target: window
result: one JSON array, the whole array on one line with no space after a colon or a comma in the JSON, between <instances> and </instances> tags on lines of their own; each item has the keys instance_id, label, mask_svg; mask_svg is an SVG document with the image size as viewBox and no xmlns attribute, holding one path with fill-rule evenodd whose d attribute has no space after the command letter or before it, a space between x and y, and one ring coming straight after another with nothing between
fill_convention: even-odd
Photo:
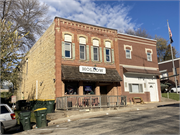
<instances>
[{"instance_id":1,"label":"window","mask_svg":"<svg viewBox=\"0 0 180 135\"><path fill-rule=\"evenodd\" d=\"M78 84L80 83L76 82L65 82L65 95L74 95L78 94L78 89L79 85Z\"/></svg>"},{"instance_id":2,"label":"window","mask_svg":"<svg viewBox=\"0 0 180 135\"><path fill-rule=\"evenodd\" d=\"M85 45L80 45L80 58L81 60L85 60Z\"/></svg>"},{"instance_id":3,"label":"window","mask_svg":"<svg viewBox=\"0 0 180 135\"><path fill-rule=\"evenodd\" d=\"M107 62L111 62L111 58L110 49L106 48L106 60Z\"/></svg>"},{"instance_id":4,"label":"window","mask_svg":"<svg viewBox=\"0 0 180 135\"><path fill-rule=\"evenodd\" d=\"M65 58L71 58L71 43L67 42L65 42Z\"/></svg>"},{"instance_id":5,"label":"window","mask_svg":"<svg viewBox=\"0 0 180 135\"><path fill-rule=\"evenodd\" d=\"M143 91L143 89L142 84L129 84L129 92L132 93L142 93Z\"/></svg>"},{"instance_id":6,"label":"window","mask_svg":"<svg viewBox=\"0 0 180 135\"><path fill-rule=\"evenodd\" d=\"M95 61L99 61L99 60L98 47L93 47L94 60Z\"/></svg>"},{"instance_id":7,"label":"window","mask_svg":"<svg viewBox=\"0 0 180 135\"><path fill-rule=\"evenodd\" d=\"M126 50L126 57L127 59L131 59L131 50L127 49Z\"/></svg>"},{"instance_id":8,"label":"window","mask_svg":"<svg viewBox=\"0 0 180 135\"><path fill-rule=\"evenodd\" d=\"M1 106L1 114L8 113L9 113L9 111L5 106Z\"/></svg>"},{"instance_id":9,"label":"window","mask_svg":"<svg viewBox=\"0 0 180 135\"><path fill-rule=\"evenodd\" d=\"M147 52L147 61L152 61L152 57L151 53Z\"/></svg>"}]
</instances>

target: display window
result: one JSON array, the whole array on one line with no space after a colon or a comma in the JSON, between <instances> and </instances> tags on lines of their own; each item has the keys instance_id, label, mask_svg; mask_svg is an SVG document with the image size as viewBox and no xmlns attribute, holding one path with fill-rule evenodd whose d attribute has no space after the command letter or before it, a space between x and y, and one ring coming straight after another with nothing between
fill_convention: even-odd
<instances>
[{"instance_id":1,"label":"display window","mask_svg":"<svg viewBox=\"0 0 180 135\"><path fill-rule=\"evenodd\" d=\"M65 82L65 95L77 95L78 94L78 90L79 86L77 85L80 83L76 82Z\"/></svg>"},{"instance_id":2,"label":"display window","mask_svg":"<svg viewBox=\"0 0 180 135\"><path fill-rule=\"evenodd\" d=\"M85 83L83 89L83 94L86 95L94 95L95 93L95 84L93 83Z\"/></svg>"}]
</instances>

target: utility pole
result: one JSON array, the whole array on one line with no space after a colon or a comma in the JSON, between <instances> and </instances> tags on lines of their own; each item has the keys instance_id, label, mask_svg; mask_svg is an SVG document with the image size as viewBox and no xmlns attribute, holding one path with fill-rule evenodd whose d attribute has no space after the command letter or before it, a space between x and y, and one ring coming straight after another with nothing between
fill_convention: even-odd
<instances>
[{"instance_id":1,"label":"utility pole","mask_svg":"<svg viewBox=\"0 0 180 135\"><path fill-rule=\"evenodd\" d=\"M177 82L176 78L175 69L174 62L173 53L172 49L171 40L170 40L170 44L171 52L172 59L173 69L173 75L175 75L174 77L176 88L176 93L178 94L177 86ZM170 38L171 39L172 34L171 36L169 25L168 20L167 21L168 28L169 36L169 40Z\"/></svg>"}]
</instances>

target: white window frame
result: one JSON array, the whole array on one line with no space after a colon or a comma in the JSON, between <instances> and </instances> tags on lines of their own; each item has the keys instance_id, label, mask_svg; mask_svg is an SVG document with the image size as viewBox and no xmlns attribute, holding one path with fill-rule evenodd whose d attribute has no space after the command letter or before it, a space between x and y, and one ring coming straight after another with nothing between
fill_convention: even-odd
<instances>
[{"instance_id":1,"label":"white window frame","mask_svg":"<svg viewBox=\"0 0 180 135\"><path fill-rule=\"evenodd\" d=\"M65 42L64 47L64 51L65 55L64 53L65 57L66 58L71 58L72 56L71 57L72 49L72 43L68 42ZM66 52L65 54L66 50L66 43L69 44L70 44L70 50L67 51L70 51L70 57L66 57Z\"/></svg>"},{"instance_id":2,"label":"white window frame","mask_svg":"<svg viewBox=\"0 0 180 135\"><path fill-rule=\"evenodd\" d=\"M126 49L125 52L126 58L127 59L131 59L132 58L131 55L131 50L130 49ZM127 52L126 51L129 50L130 54L128 55L131 57L127 57Z\"/></svg>"},{"instance_id":3,"label":"white window frame","mask_svg":"<svg viewBox=\"0 0 180 135\"><path fill-rule=\"evenodd\" d=\"M111 49L109 48L105 48L105 53L107 49L108 51L109 49L109 61L107 61L107 60L106 58L106 62L112 62L111 61ZM107 57L107 53L106 56Z\"/></svg>"},{"instance_id":4,"label":"white window frame","mask_svg":"<svg viewBox=\"0 0 180 135\"><path fill-rule=\"evenodd\" d=\"M93 46L93 56L95 55L94 50L94 48L97 48L97 60L95 60L95 56L94 58L94 62L95 61L99 61L99 47L95 46Z\"/></svg>"},{"instance_id":5,"label":"white window frame","mask_svg":"<svg viewBox=\"0 0 180 135\"><path fill-rule=\"evenodd\" d=\"M153 53L147 52L147 61L152 61L152 54ZM150 53L150 60L148 57L149 57L148 53L149 55Z\"/></svg>"},{"instance_id":6,"label":"white window frame","mask_svg":"<svg viewBox=\"0 0 180 135\"><path fill-rule=\"evenodd\" d=\"M86 60L86 45L82 44L80 44L79 47L79 54L80 60ZM84 59L81 58L81 52L80 47L83 46L84 48Z\"/></svg>"},{"instance_id":7,"label":"white window frame","mask_svg":"<svg viewBox=\"0 0 180 135\"><path fill-rule=\"evenodd\" d=\"M144 93L143 84L142 83L128 83L128 90L129 90L129 93ZM138 92L133 92L132 85L139 85L139 91ZM142 88L142 92L140 92L140 86ZM130 85L131 85L131 86ZM141 86L142 86L142 87ZM131 89L131 90L130 89ZM132 91L131 90L132 90Z\"/></svg>"}]
</instances>

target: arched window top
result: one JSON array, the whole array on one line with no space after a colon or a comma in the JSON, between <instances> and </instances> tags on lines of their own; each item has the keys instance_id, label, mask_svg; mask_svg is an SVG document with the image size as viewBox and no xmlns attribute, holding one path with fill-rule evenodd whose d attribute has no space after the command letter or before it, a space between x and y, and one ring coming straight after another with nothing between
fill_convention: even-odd
<instances>
[{"instance_id":1,"label":"arched window top","mask_svg":"<svg viewBox=\"0 0 180 135\"><path fill-rule=\"evenodd\" d=\"M72 42L72 35L68 34L65 34L64 37L64 41L71 42Z\"/></svg>"},{"instance_id":2,"label":"arched window top","mask_svg":"<svg viewBox=\"0 0 180 135\"><path fill-rule=\"evenodd\" d=\"M80 36L79 39L79 43L82 44L86 44L86 38L82 36Z\"/></svg>"},{"instance_id":3,"label":"arched window top","mask_svg":"<svg viewBox=\"0 0 180 135\"><path fill-rule=\"evenodd\" d=\"M97 39L93 39L93 46L99 46L99 40Z\"/></svg>"},{"instance_id":4,"label":"arched window top","mask_svg":"<svg viewBox=\"0 0 180 135\"><path fill-rule=\"evenodd\" d=\"M107 48L111 48L111 42L109 41L105 41L105 47Z\"/></svg>"}]
</instances>

